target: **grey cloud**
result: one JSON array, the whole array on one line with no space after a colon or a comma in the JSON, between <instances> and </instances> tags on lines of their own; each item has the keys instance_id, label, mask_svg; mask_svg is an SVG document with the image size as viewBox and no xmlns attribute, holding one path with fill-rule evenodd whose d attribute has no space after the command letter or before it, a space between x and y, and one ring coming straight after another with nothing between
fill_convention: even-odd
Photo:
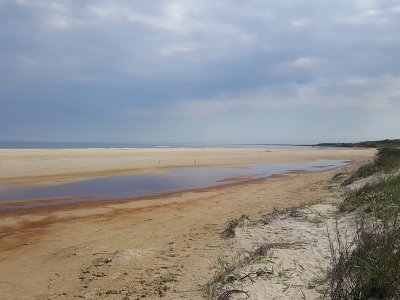
<instances>
[{"instance_id":1,"label":"grey cloud","mask_svg":"<svg viewBox=\"0 0 400 300\"><path fill-rule=\"evenodd\" d=\"M341 2L321 5L320 1L309 1L301 4L296 1L282 4L252 1L246 3L227 1L212 2L202 1L149 1L62 1L56 2L6 1L3 6L14 9L15 17L25 24L14 27L16 23L4 24L2 34L25 46L26 50L18 55L6 58L15 66L14 72L23 76L27 74L20 70L22 65L32 62L30 68L35 71L43 70L43 78L58 72L64 74L62 80L75 78L75 72L87 73L83 77L98 80L110 73L121 76L162 77L166 72L181 76L203 71L204 64L213 73L213 66L235 65L240 60L257 60L260 66L266 69L278 63L289 63L305 57L319 57L332 69L328 73L336 73L328 61L333 60L343 68L350 63L354 66L364 63L368 58L381 60L389 69L392 61L397 40L393 32L399 25L398 17L390 3L372 6L363 1ZM384 16L372 16L367 13L374 9ZM16 28L17 39L6 33ZM389 53L378 51L382 48L388 49ZM361 57L363 62L358 62L357 57ZM264 64L265 55L269 57Z\"/></svg>"},{"instance_id":2,"label":"grey cloud","mask_svg":"<svg viewBox=\"0 0 400 300\"><path fill-rule=\"evenodd\" d=\"M310 84L288 84L262 87L240 93L222 93L211 99L201 99L190 101L181 102L177 111L184 111L189 114L213 114L228 111L238 107L251 107L255 109L266 108L280 108L289 107L312 106L329 108L342 107L350 108L355 107L375 109L382 109L394 107L400 104L400 77L383 77L385 78L358 79L358 78L337 82L331 82L317 81Z\"/></svg>"},{"instance_id":3,"label":"grey cloud","mask_svg":"<svg viewBox=\"0 0 400 300\"><path fill-rule=\"evenodd\" d=\"M368 109L396 107L399 96L396 88L400 83L400 53L399 49L400 7L396 1L373 1L361 0L328 2L315 0L301 1L210 1L180 0L130 1L126 0L52 1L2 0L0 6L0 101L3 105L0 118L21 107L41 106L43 111L27 113L26 119L37 120L42 116L54 114L63 107L72 107L65 114L80 114L79 120L85 127L84 116L90 106L94 125L96 116L103 116L108 110L110 120L136 115L187 115L226 114L242 107L258 110L273 108L317 107L322 108L336 107ZM7 118L6 129L16 125ZM132 120L131 127L139 126L138 121ZM53 105L45 106L49 100Z\"/></svg>"}]
</instances>

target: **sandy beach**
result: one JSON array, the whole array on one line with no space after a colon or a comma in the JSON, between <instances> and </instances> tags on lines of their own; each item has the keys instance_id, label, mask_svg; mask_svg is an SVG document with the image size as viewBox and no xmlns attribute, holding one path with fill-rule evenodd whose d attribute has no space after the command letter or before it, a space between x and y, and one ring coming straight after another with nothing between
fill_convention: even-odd
<instances>
[{"instance_id":1,"label":"sandy beach","mask_svg":"<svg viewBox=\"0 0 400 300\"><path fill-rule=\"evenodd\" d=\"M4 182L17 186L55 184L98 177L139 173L162 172L164 168L178 167L205 166L235 166L246 163L305 162L317 159L346 159L351 160L371 154L372 150L364 150L303 147L295 150L287 148L280 149L252 148L153 148L144 149L138 148L114 149L0 149L0 161L1 165L0 180L0 190Z\"/></svg>"},{"instance_id":2,"label":"sandy beach","mask_svg":"<svg viewBox=\"0 0 400 300\"><path fill-rule=\"evenodd\" d=\"M274 210L315 202L338 196L328 188L326 183L338 170L319 173L296 173L277 175L269 178L224 186L205 188L120 203L103 203L27 211L23 213L11 212L0 214L0 286L4 299L157 299L161 297L168 299L201 299L204 285L209 278L218 258L229 245L230 241L220 237L229 219L245 214L254 218ZM247 163L304 162L320 159L336 159L352 161L348 168L353 168L373 158L375 149L309 148L292 149L240 148L182 149L100 149L0 150L0 187L11 186L51 185L100 177L137 173L163 172L170 167L217 166L236 166Z\"/></svg>"}]
</instances>

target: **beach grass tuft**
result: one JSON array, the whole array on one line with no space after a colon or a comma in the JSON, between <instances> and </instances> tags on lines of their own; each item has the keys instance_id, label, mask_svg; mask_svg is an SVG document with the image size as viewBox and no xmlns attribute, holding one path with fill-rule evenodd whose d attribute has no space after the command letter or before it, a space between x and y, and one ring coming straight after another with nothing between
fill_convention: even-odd
<instances>
[{"instance_id":1,"label":"beach grass tuft","mask_svg":"<svg viewBox=\"0 0 400 300\"><path fill-rule=\"evenodd\" d=\"M235 231L237 227L243 227L251 223L251 221L248 215L242 214L239 218L235 219L229 221L227 226L226 229L220 234L225 238L231 238L235 237Z\"/></svg>"},{"instance_id":2,"label":"beach grass tuft","mask_svg":"<svg viewBox=\"0 0 400 300\"><path fill-rule=\"evenodd\" d=\"M229 259L218 259L215 274L205 286L203 296L207 299L225 299L229 295L234 295L229 291L238 291L238 287L242 286L244 282L249 281L253 282L257 278L268 279L273 273L273 268L269 269L266 267L262 269L259 269L253 272L243 273L242 269L246 267L262 261L268 262L272 262L273 253L273 249L279 248L282 249L291 248L299 243L267 243L259 246L253 252L239 253Z\"/></svg>"}]
</instances>

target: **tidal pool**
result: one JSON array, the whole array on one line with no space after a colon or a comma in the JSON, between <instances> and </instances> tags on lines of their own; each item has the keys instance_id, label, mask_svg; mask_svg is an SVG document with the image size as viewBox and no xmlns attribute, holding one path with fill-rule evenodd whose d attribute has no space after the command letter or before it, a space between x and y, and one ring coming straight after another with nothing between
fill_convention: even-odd
<instances>
[{"instance_id":1,"label":"tidal pool","mask_svg":"<svg viewBox=\"0 0 400 300\"><path fill-rule=\"evenodd\" d=\"M49 186L16 188L0 190L0 202L10 202L53 199L59 198L61 200L54 203L40 203L36 201L31 206L53 205L67 203L108 200L112 199L114 200L158 194L212 186L217 186L246 181L246 180L264 178L278 174L283 174L292 171L320 172L344 166L350 161L338 160L316 160L316 161L304 163L280 163L258 164L248 164L235 167L189 167L173 168L167 169L168 172L161 174L136 174L120 176L115 176ZM11 209L13 206L2 205L0 209Z\"/></svg>"}]
</instances>

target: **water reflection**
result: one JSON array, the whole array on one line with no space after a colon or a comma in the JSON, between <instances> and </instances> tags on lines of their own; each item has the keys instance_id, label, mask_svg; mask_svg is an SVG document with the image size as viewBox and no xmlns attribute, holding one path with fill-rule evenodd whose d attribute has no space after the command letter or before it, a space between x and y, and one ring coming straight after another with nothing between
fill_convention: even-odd
<instances>
[{"instance_id":1,"label":"water reflection","mask_svg":"<svg viewBox=\"0 0 400 300\"><path fill-rule=\"evenodd\" d=\"M50 186L18 188L4 190L0 191L0 201L9 201L43 199L64 198L64 201L56 202L59 204L67 201L95 201L103 199L119 199L129 197L136 197L203 187L223 185L250 179L264 178L273 175L302 170L310 172L319 172L346 165L349 161L337 160L317 160L317 161L306 163L281 163L259 164L250 164L239 167L206 167L170 168L166 174L139 174L120 176L116 176ZM73 199L77 197L80 199Z\"/></svg>"}]
</instances>

